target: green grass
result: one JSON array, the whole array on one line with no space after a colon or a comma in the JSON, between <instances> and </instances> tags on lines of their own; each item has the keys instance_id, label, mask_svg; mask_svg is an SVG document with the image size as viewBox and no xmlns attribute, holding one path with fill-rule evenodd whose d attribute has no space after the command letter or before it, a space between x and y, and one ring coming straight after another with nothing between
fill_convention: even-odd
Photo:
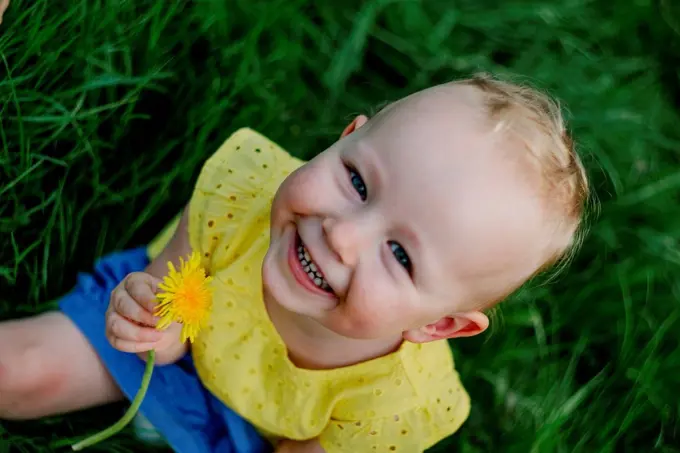
<instances>
[{"instance_id":1,"label":"green grass","mask_svg":"<svg viewBox=\"0 0 680 453\"><path fill-rule=\"evenodd\" d=\"M539 0L509 1L445 0L409 1L205 0L200 2L91 0L14 0L0 29L0 320L45 310L74 283L77 270L87 270L97 255L146 242L187 200L200 164L233 129L247 125L258 129L300 157L309 157L331 144L351 117L418 89L480 70L518 75L560 97L569 108L572 129L589 167L602 207L582 251L567 273L554 284L527 289L503 306L504 317L492 334L454 343L459 369L475 403L471 417L458 434L435 450L442 452L680 452L680 128L680 35L680 9L671 1ZM119 418L123 405L28 423L0 423L0 451L50 452ZM129 453L141 449L127 432L91 450Z\"/></svg>"}]
</instances>

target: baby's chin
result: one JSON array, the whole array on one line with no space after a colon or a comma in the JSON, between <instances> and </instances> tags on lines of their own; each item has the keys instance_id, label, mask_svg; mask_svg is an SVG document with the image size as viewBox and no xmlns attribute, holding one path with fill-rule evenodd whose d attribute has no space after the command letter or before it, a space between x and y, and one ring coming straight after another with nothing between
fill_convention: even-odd
<instances>
[{"instance_id":1,"label":"baby's chin","mask_svg":"<svg viewBox=\"0 0 680 453\"><path fill-rule=\"evenodd\" d=\"M392 344L399 343L403 338L402 331L396 328L388 328L377 323L372 323L372 325L365 325L362 323L358 323L346 317L340 309L326 314L323 318L316 320L328 330L343 338L359 342L364 341L385 343Z\"/></svg>"}]
</instances>

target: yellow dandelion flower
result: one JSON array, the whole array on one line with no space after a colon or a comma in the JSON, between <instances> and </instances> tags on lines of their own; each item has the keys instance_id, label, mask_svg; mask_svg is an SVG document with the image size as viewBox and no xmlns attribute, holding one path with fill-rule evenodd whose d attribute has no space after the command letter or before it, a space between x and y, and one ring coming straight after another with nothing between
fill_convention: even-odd
<instances>
[{"instance_id":1,"label":"yellow dandelion flower","mask_svg":"<svg viewBox=\"0 0 680 453\"><path fill-rule=\"evenodd\" d=\"M183 325L181 336L182 341L194 341L198 333L205 326L212 304L212 294L210 285L211 277L206 276L206 272L201 266L201 259L199 254L194 252L186 262L180 257L180 270L176 269L172 263L168 263L169 273L158 287L163 291L157 295L158 303L154 314L161 318L156 329L163 330L175 321Z\"/></svg>"}]
</instances>

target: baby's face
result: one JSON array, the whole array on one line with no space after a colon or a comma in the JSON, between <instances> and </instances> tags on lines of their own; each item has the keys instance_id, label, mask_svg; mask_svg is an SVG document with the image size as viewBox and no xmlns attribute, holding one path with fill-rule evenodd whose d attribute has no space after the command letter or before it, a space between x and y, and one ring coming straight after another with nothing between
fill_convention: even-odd
<instances>
[{"instance_id":1,"label":"baby's face","mask_svg":"<svg viewBox=\"0 0 680 453\"><path fill-rule=\"evenodd\" d=\"M345 337L371 339L403 334L407 338L423 339L408 332L432 332L432 325L451 329L460 316L476 312L526 279L541 263L541 251L546 242L543 204L521 158L515 157L523 152L519 147L499 142L483 119L473 87L438 87L417 94L394 104L367 125L346 136L288 177L280 188L272 208L271 242L262 273L269 294L284 308L314 320L329 329Z\"/></svg>"}]
</instances>

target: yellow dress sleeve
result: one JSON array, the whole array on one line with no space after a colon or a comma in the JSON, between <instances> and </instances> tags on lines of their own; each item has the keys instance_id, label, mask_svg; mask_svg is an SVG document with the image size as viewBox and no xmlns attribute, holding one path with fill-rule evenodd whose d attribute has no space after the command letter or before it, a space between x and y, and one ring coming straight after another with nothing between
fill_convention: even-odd
<instances>
[{"instance_id":1,"label":"yellow dress sleeve","mask_svg":"<svg viewBox=\"0 0 680 453\"><path fill-rule=\"evenodd\" d=\"M189 236L192 249L199 252L203 258L203 264L211 274L229 265L243 250L247 250L253 239L252 232L262 230L248 227L268 222L269 209L272 197L285 177L302 164L273 142L251 129L243 128L232 134L202 168L189 204Z\"/></svg>"},{"instance_id":2,"label":"yellow dress sleeve","mask_svg":"<svg viewBox=\"0 0 680 453\"><path fill-rule=\"evenodd\" d=\"M320 443L327 453L354 452L396 452L419 453L424 451L457 431L467 418L470 410L470 400L467 393L459 382L457 376L452 375L451 379L445 378L438 382L434 382L428 387L423 404L390 416L384 416L366 420L332 420L320 436Z\"/></svg>"}]
</instances>

